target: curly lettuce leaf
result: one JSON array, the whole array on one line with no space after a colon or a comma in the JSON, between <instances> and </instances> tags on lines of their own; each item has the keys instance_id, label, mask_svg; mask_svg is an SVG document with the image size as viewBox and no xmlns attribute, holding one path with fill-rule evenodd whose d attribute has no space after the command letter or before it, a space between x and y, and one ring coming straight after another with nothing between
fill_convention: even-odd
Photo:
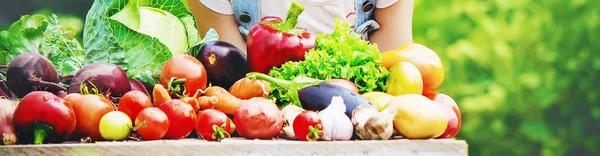
<instances>
[{"instance_id":1,"label":"curly lettuce leaf","mask_svg":"<svg viewBox=\"0 0 600 156\"><path fill-rule=\"evenodd\" d=\"M316 47L308 51L305 55L305 60L298 62L287 62L280 67L272 69L269 73L270 76L280 79L291 80L299 76L304 76L324 80L334 78L343 78L354 82L362 93L374 91L385 91L385 81L388 75L388 71L378 63L381 61L381 56L376 44L360 39L360 35L351 31L349 24L340 19L335 19L336 23L336 29L330 34L318 34L315 39L316 43ZM272 85L272 90L269 98L277 98L277 105L284 106L290 104L290 97L286 90L280 87Z\"/></svg>"},{"instance_id":2,"label":"curly lettuce leaf","mask_svg":"<svg viewBox=\"0 0 600 156\"><path fill-rule=\"evenodd\" d=\"M70 27L62 27L59 24L58 17L53 14L49 17L42 15L37 14L21 16L21 19L12 24L8 30L0 32L0 64L5 65L9 63L13 58L22 53L27 52L35 52L48 58L54 65L59 73L63 75L72 74L78 70L83 66L83 50L80 43L76 40L74 30Z\"/></svg>"},{"instance_id":3,"label":"curly lettuce leaf","mask_svg":"<svg viewBox=\"0 0 600 156\"><path fill-rule=\"evenodd\" d=\"M141 80L151 85L157 82L157 78L152 74L160 70L166 61L171 58L173 54L169 48L172 45L163 39L150 36L151 35L156 36L155 32L149 33L136 31L135 26L140 24L140 19L139 8L156 9L157 13L166 12L176 17L183 26L185 35L186 47L178 53L182 53L190 49L192 45L196 45L200 40L195 24L195 20L193 16L180 0L134 0L130 1L124 0L96 0L88 13L86 20L83 39L85 48L85 57L86 64L97 62L106 62L116 64L122 67L127 73L128 77ZM171 29L152 29L152 31L168 31ZM165 24L179 24L173 22ZM111 19L115 14L122 14L116 16ZM165 33L167 36L172 34Z\"/></svg>"}]
</instances>

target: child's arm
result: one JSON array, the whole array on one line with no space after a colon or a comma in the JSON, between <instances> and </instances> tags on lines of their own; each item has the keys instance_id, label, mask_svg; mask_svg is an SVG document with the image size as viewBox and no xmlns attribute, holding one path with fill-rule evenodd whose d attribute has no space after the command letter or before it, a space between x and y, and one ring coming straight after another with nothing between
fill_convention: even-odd
<instances>
[{"instance_id":1,"label":"child's arm","mask_svg":"<svg viewBox=\"0 0 600 156\"><path fill-rule=\"evenodd\" d=\"M381 52L384 52L395 49L403 45L413 42L412 35L412 18L413 12L414 0L399 0L388 7L375 10L374 15L376 20L380 25L380 29L372 33L370 37L370 41L377 44Z\"/></svg>"},{"instance_id":2,"label":"child's arm","mask_svg":"<svg viewBox=\"0 0 600 156\"><path fill-rule=\"evenodd\" d=\"M246 43L239 31L234 15L228 15L220 14L211 10L208 8L198 0L187 0L191 13L196 17L197 25L199 33L203 37L207 31L211 28L215 29L219 35L219 40L226 41L236 46L245 53L247 49Z\"/></svg>"}]
</instances>

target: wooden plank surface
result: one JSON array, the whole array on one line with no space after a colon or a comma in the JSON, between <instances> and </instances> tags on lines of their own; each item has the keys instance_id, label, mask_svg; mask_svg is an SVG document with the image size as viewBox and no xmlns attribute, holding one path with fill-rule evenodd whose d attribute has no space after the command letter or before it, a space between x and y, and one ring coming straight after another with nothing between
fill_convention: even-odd
<instances>
[{"instance_id":1,"label":"wooden plank surface","mask_svg":"<svg viewBox=\"0 0 600 156\"><path fill-rule=\"evenodd\" d=\"M185 155L216 155L220 156L227 155L240 155L259 156L282 155L288 156L299 155L305 156L324 155L355 156L353 155L399 155L454 156L464 156L468 155L468 146L465 140L442 139L420 140L408 140L364 141L331 141L309 142L278 140L252 140L226 139L221 142L209 142L196 139L185 139L181 140L166 140L150 141L128 142L106 142L66 144L26 145L0 146L0 156L6 155L13 156L26 156L41 155L45 156L58 155L89 156L102 155L170 155L174 156Z\"/></svg>"}]
</instances>

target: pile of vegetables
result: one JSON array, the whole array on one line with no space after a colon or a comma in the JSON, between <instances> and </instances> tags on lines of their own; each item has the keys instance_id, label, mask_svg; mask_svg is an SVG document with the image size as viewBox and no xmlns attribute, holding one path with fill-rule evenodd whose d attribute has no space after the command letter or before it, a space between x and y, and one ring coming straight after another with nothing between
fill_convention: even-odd
<instances>
[{"instance_id":1,"label":"pile of vegetables","mask_svg":"<svg viewBox=\"0 0 600 156\"><path fill-rule=\"evenodd\" d=\"M314 41L309 40L311 34L295 26L295 20L303 7L294 1L287 21L264 21L251 30L248 58L240 49L225 41L217 41L219 35L211 28L202 39L198 35L195 19L181 1L168 0L150 1L120 1L96 0L89 13L86 21L82 45L73 38L71 31L58 25L57 16L46 17L41 15L24 16L7 30L0 32L0 94L0 132L4 145L57 143L68 141L80 142L198 138L209 141L219 141L232 137L241 137L249 139L265 139L280 138L305 141L384 140L398 136L409 139L452 138L459 132L461 120L459 108L451 97L435 91L441 82L438 76L435 52L421 45L415 43L381 54L376 45L360 39L359 35L350 31L350 25L336 18L336 29L331 33L318 34ZM283 54L287 48L277 49L257 55L261 42L268 40L285 40L290 38L303 38L295 41L301 42L302 47L288 47L295 53ZM271 64L256 64L257 60ZM429 57L420 56L421 51ZM381 55L393 55L388 58Z\"/></svg>"}]
</instances>

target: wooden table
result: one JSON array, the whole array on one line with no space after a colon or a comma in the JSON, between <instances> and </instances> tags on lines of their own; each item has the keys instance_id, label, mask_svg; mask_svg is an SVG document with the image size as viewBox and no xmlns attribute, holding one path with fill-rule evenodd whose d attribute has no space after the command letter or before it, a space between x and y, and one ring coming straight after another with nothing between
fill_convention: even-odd
<instances>
[{"instance_id":1,"label":"wooden table","mask_svg":"<svg viewBox=\"0 0 600 156\"><path fill-rule=\"evenodd\" d=\"M226 139L221 142L209 142L196 139L185 139L181 140L135 141L119 142L106 142L67 144L25 145L0 146L0 155L17 156L22 155L26 156L41 155L45 156L56 155L88 156L103 155L168 155L172 156L189 155L216 155L220 156L229 155L246 155L259 156L282 155L288 156L299 155L305 156L324 155L338 155L342 156L363 155L391 155L398 156L402 155L453 156L464 156L468 155L468 146L465 140L443 139L421 140L408 140L362 141L331 141L309 142L278 140L252 140Z\"/></svg>"}]
</instances>

